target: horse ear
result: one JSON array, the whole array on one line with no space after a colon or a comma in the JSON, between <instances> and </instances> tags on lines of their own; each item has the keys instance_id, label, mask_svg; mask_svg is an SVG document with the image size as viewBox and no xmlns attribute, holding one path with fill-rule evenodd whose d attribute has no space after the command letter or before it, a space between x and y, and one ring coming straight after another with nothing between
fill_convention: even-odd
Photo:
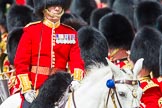
<instances>
[{"instance_id":1,"label":"horse ear","mask_svg":"<svg viewBox=\"0 0 162 108\"><path fill-rule=\"evenodd\" d=\"M137 76L142 68L143 62L144 59L142 58L138 60L137 60L134 66L133 71L133 79L137 79ZM119 67L114 64L107 58L106 58L109 65L113 72L115 76L120 75L122 75L117 73L124 73ZM129 72L129 70L125 69L124 70L128 72ZM131 73L132 71L130 69Z\"/></svg>"},{"instance_id":2,"label":"horse ear","mask_svg":"<svg viewBox=\"0 0 162 108\"><path fill-rule=\"evenodd\" d=\"M132 79L137 79L137 76L142 68L143 64L144 58L141 58L137 60L134 66L133 70L134 78Z\"/></svg>"},{"instance_id":3,"label":"horse ear","mask_svg":"<svg viewBox=\"0 0 162 108\"><path fill-rule=\"evenodd\" d=\"M110 67L113 72L113 74L116 76L121 74L118 73L123 73L121 69L110 61L106 56L107 63L108 61L108 66L110 66Z\"/></svg>"}]
</instances>

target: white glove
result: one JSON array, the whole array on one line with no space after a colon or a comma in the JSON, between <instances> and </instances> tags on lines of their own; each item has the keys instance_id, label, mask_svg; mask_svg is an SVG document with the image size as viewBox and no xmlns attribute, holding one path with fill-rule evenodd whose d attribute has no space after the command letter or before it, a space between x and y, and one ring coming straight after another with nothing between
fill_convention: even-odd
<instances>
[{"instance_id":1,"label":"white glove","mask_svg":"<svg viewBox=\"0 0 162 108\"><path fill-rule=\"evenodd\" d=\"M80 87L80 85L79 81L75 81L75 80L71 82L71 85L70 90L73 91L74 91Z\"/></svg>"},{"instance_id":2,"label":"white glove","mask_svg":"<svg viewBox=\"0 0 162 108\"><path fill-rule=\"evenodd\" d=\"M33 101L36 97L36 91L32 90L29 91L24 94L24 96L26 101L30 103L34 102Z\"/></svg>"}]
</instances>

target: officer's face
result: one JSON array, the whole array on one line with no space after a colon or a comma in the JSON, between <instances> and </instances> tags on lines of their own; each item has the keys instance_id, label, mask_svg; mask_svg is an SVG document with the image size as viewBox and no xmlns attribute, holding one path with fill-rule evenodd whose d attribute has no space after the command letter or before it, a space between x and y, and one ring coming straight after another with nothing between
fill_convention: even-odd
<instances>
[{"instance_id":1,"label":"officer's face","mask_svg":"<svg viewBox=\"0 0 162 108\"><path fill-rule=\"evenodd\" d=\"M45 9L44 14L44 16L49 20L53 22L55 22L59 21L64 11L63 10L61 6L50 6L52 7L47 7L49 8Z\"/></svg>"},{"instance_id":2,"label":"officer's face","mask_svg":"<svg viewBox=\"0 0 162 108\"><path fill-rule=\"evenodd\" d=\"M48 11L54 14L58 14L62 12L62 10L63 10L61 6L52 6L48 8Z\"/></svg>"}]
</instances>

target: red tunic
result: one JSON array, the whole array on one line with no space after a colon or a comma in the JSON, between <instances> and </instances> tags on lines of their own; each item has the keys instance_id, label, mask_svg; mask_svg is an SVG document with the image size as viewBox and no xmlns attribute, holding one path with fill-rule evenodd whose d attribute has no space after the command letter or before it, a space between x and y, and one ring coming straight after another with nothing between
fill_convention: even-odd
<instances>
[{"instance_id":1,"label":"red tunic","mask_svg":"<svg viewBox=\"0 0 162 108\"><path fill-rule=\"evenodd\" d=\"M41 47L40 51L39 66L42 67L50 68L50 67L59 69L64 70L66 70L67 62L68 62L71 73L73 73L75 68L78 68L84 70L84 64L82 58L81 60L80 51L78 44L77 32L75 30L68 26L62 24L58 25L55 26L55 29L51 29L53 28L47 24L44 23L46 22L42 22L38 21L38 22L33 23L24 28L24 32L18 46L15 58L14 63L16 70L16 75L23 74L27 73L29 75L29 79L32 81L32 85L34 85L35 77L35 73L30 71L32 66L37 66L38 64L38 54L40 46L39 47L41 36L42 38ZM38 89L48 77L48 74L38 74L38 76L36 88ZM76 40L73 43L72 40ZM52 31L53 33L55 35L52 35ZM68 41L63 41L66 40Z\"/></svg>"},{"instance_id":2,"label":"red tunic","mask_svg":"<svg viewBox=\"0 0 162 108\"><path fill-rule=\"evenodd\" d=\"M141 80L140 83L141 83L140 85L143 90L143 94L141 99L141 103L143 103L145 107L143 108L160 108L162 107L161 104L162 93L159 86L156 82L157 79L153 78L155 79L149 79Z\"/></svg>"}]
</instances>

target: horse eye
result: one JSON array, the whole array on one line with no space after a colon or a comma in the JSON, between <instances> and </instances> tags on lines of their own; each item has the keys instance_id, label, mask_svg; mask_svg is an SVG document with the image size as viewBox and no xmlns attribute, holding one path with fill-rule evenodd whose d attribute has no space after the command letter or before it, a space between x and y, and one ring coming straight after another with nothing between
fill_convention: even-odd
<instances>
[{"instance_id":1,"label":"horse eye","mask_svg":"<svg viewBox=\"0 0 162 108\"><path fill-rule=\"evenodd\" d=\"M119 95L122 97L126 97L126 93L124 92L119 92Z\"/></svg>"}]
</instances>

